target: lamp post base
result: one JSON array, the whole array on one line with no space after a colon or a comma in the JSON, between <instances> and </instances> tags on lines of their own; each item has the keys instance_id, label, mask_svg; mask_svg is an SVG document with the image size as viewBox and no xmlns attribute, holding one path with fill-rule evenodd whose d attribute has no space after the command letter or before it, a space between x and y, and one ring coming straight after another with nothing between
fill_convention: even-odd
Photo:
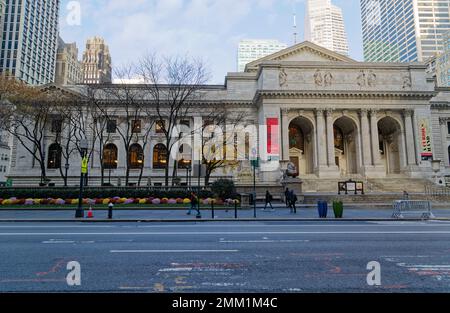
<instances>
[{"instance_id":1,"label":"lamp post base","mask_svg":"<svg viewBox=\"0 0 450 313\"><path fill-rule=\"evenodd\" d=\"M75 218L84 218L84 210L82 209L77 209L76 211Z\"/></svg>"}]
</instances>

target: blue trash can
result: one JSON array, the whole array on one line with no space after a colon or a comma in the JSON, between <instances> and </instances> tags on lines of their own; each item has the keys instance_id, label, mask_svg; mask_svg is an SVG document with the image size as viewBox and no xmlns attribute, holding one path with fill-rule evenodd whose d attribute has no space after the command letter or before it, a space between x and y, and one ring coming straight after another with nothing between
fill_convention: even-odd
<instances>
[{"instance_id":1,"label":"blue trash can","mask_svg":"<svg viewBox=\"0 0 450 313\"><path fill-rule=\"evenodd\" d=\"M319 217L322 218L327 218L328 204L326 201L319 201L318 204L318 209Z\"/></svg>"}]
</instances>

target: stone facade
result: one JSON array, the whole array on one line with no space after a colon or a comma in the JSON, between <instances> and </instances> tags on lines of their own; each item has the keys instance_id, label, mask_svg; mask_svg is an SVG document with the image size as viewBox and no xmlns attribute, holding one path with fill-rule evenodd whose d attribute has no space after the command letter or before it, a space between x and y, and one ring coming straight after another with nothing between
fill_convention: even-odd
<instances>
[{"instance_id":1,"label":"stone facade","mask_svg":"<svg viewBox=\"0 0 450 313\"><path fill-rule=\"evenodd\" d=\"M441 174L450 173L450 160L449 155L450 137L442 125L444 119L450 121L450 90L435 90L434 81L425 74L426 65L420 64L405 64L361 63L308 42L304 42L249 64L244 73L228 73L225 86L205 86L202 90L203 98L198 104L198 112L191 112L192 120L198 115L204 115L218 106L227 108L230 113L245 112L245 125L270 125L259 129L258 147L261 164L257 172L259 184L280 185L281 164L291 160L298 168L302 179L326 182L331 180L360 179L430 179L433 175L431 161L433 157L443 160L443 170ZM11 176L17 184L37 183L39 170L22 147L14 145L12 156L12 169ZM157 145L163 143L161 135L154 131L150 133L150 142L144 153L144 178L153 184L162 182L163 170L153 168L152 154ZM239 183L244 184L251 171L248 161L243 161L237 168L221 169L215 173L213 177L232 176ZM124 175L126 151L122 148L118 136L113 135L110 141L118 147L118 167L111 172L113 185ZM90 165L90 176L92 184L99 184L99 164L96 158ZM74 157L70 170L71 182L76 185L79 174L79 157ZM59 170L49 170L48 175L59 184ZM432 148L427 150L422 135L431 136ZM71 88L73 92L82 92L82 85ZM48 133L48 146L53 142L52 134ZM136 179L137 171L132 171L132 181ZM143 139L137 136L136 143L141 143Z\"/></svg>"}]
</instances>

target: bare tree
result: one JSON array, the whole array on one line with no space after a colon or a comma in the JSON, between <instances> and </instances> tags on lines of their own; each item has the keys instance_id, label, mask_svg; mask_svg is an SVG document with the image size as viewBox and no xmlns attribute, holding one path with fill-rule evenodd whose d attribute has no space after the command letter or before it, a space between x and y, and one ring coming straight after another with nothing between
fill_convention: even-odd
<instances>
[{"instance_id":1,"label":"bare tree","mask_svg":"<svg viewBox=\"0 0 450 313\"><path fill-rule=\"evenodd\" d=\"M173 136L175 128L178 124L180 120L187 118L202 96L200 91L205 83L208 81L209 75L206 70L204 65L201 61L189 59L188 57L176 57L159 59L156 55L147 54L139 62L137 68L137 72L146 82L144 86L148 99L153 106L159 129L164 139L167 152L166 156L165 179L165 185L169 187L169 180L170 172L169 168L171 151L179 138Z\"/></svg>"},{"instance_id":2,"label":"bare tree","mask_svg":"<svg viewBox=\"0 0 450 313\"><path fill-rule=\"evenodd\" d=\"M125 184L129 186L130 174L131 170L134 166L131 161L130 149L134 143L138 143L143 137L146 142L151 123L144 132L144 136L142 136L143 124L143 118L147 117L144 113L145 103L145 89L138 86L125 83L125 80L134 78L136 73L134 64L124 66L115 69L115 75L119 81L120 86L104 85L94 87L101 90L101 95L109 105L116 106L118 109L114 112L117 116L112 115L107 106L97 101L96 106L106 120L118 120L116 131L121 139L126 157L126 167ZM139 184L142 177L142 172L144 165L144 157L142 153L138 158L140 172L139 179ZM121 79L124 83L120 83Z\"/></svg>"},{"instance_id":3,"label":"bare tree","mask_svg":"<svg viewBox=\"0 0 450 313\"><path fill-rule=\"evenodd\" d=\"M32 157L33 163L37 162L41 172L41 183L46 183L47 179L46 164L45 137L48 131L49 126L55 112L54 104L48 97L48 93L36 88L28 87L21 88L21 95L16 97L10 98L10 104L3 106L3 128L13 136L25 150L29 152Z\"/></svg>"},{"instance_id":4,"label":"bare tree","mask_svg":"<svg viewBox=\"0 0 450 313\"><path fill-rule=\"evenodd\" d=\"M244 121L245 117L245 113L241 112L234 113L228 112L227 108L221 107L223 108L217 108L210 114L205 119L201 129L202 151L202 162L205 167L205 185L208 186L211 177L214 172L222 168L230 166L237 166L239 163L239 159L245 158L245 156L239 155L240 150L237 146L237 139L235 136L236 132L240 131L240 127ZM218 127L221 129L219 137L214 131L213 127ZM233 149L226 149L231 146ZM227 155L227 153L234 155ZM243 148L247 149L247 146Z\"/></svg>"}]
</instances>

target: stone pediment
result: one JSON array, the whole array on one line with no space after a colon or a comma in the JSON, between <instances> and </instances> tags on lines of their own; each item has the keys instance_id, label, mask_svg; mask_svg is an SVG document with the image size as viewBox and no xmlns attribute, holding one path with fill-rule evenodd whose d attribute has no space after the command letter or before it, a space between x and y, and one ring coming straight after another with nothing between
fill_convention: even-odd
<instances>
[{"instance_id":1,"label":"stone pediment","mask_svg":"<svg viewBox=\"0 0 450 313\"><path fill-rule=\"evenodd\" d=\"M260 64L267 61L279 61L302 62L337 62L356 63L357 61L343 55L339 54L327 49L310 42L306 41L293 46L247 64L246 68L246 72L249 72L257 70Z\"/></svg>"}]
</instances>

